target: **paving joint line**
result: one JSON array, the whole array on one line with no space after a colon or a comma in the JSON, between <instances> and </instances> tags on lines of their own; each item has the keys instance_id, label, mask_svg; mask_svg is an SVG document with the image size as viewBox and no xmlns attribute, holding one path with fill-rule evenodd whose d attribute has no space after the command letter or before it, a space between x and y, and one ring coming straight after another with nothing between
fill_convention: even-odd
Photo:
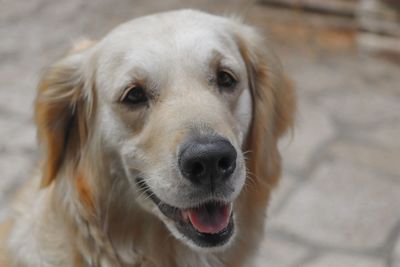
<instances>
[{"instance_id":1,"label":"paving joint line","mask_svg":"<svg viewBox=\"0 0 400 267\"><path fill-rule=\"evenodd\" d=\"M286 230L271 226L269 230L269 234L279 238L283 239L289 242L297 244L301 246L320 253L330 253L343 254L353 256L361 256L365 257L366 256L372 258L382 258L386 256L382 251L382 247L370 248L362 248L360 249L348 247L343 247L332 245L325 244L305 238L301 236L296 233Z\"/></svg>"},{"instance_id":2,"label":"paving joint line","mask_svg":"<svg viewBox=\"0 0 400 267\"><path fill-rule=\"evenodd\" d=\"M387 244L382 247L382 253L386 254L385 257L385 262L387 266L388 267L399 267L392 264L394 264L393 260L394 260L393 256L394 256L396 245L400 245L400 218L397 223L389 232L385 243Z\"/></svg>"},{"instance_id":3,"label":"paving joint line","mask_svg":"<svg viewBox=\"0 0 400 267\"><path fill-rule=\"evenodd\" d=\"M318 252L314 251L310 251L308 254L295 263L292 264L287 267L299 267L304 266L304 265L312 262L323 256L325 253L321 251Z\"/></svg>"},{"instance_id":4,"label":"paving joint line","mask_svg":"<svg viewBox=\"0 0 400 267\"><path fill-rule=\"evenodd\" d=\"M285 197L277 206L274 213L279 214L284 208L294 195L310 181L312 175L318 168L322 164L329 158L329 154L327 150L326 152L326 147L330 145L331 143L335 142L337 138L337 134L334 134L332 137L319 144L313 152L306 167L302 170L297 170L297 173L290 171L291 174L300 178L295 180L295 185L287 192Z\"/></svg>"}]
</instances>

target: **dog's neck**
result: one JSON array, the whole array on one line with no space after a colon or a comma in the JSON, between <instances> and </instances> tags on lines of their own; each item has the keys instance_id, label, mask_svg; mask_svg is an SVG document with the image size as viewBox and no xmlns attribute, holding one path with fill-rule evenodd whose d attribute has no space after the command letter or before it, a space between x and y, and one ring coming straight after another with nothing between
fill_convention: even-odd
<instances>
[{"instance_id":1,"label":"dog's neck","mask_svg":"<svg viewBox=\"0 0 400 267\"><path fill-rule=\"evenodd\" d=\"M128 263L140 264L144 261L142 253L136 249L131 251L128 256L121 253L119 238L114 237L113 229L122 231L121 238L128 239L129 232L124 232L124 224L129 214L120 212L122 216L119 219L115 214L121 207L121 203L117 203L120 196L118 193L113 196L114 184L106 189L96 188L100 192L109 192L102 194L93 192L94 185L90 184L90 173L77 171L71 173L62 179L59 179L53 189L52 203L58 203L52 206L56 217L65 217L64 224L66 231L74 233L74 238L76 249L76 257L80 259L84 266L93 267L105 267L112 266L119 267L132 266ZM111 181L111 177L102 177L104 181ZM104 184L100 186L108 186Z\"/></svg>"},{"instance_id":2,"label":"dog's neck","mask_svg":"<svg viewBox=\"0 0 400 267\"><path fill-rule=\"evenodd\" d=\"M76 214L74 221L81 248L82 258L86 261L89 266L109 267L107 266L123 267L134 266L163 267L179 267L183 266L204 267L218 267L223 266L222 261L217 255L210 253L199 253L192 250L175 239L171 235L165 226L155 215L151 214L138 205L133 199L131 203L126 202L125 194L130 194L126 190L127 186L124 179L119 179L120 183L116 182L111 186L111 190L108 197L97 201L103 201L99 206L107 208L99 212L98 216L93 216L87 213L88 209L76 207L77 211L72 214Z\"/></svg>"}]
</instances>

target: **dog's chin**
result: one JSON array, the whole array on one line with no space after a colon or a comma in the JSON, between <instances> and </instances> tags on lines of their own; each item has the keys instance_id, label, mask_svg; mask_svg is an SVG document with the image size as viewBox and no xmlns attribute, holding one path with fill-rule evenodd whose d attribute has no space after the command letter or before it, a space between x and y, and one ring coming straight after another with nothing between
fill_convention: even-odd
<instances>
[{"instance_id":1,"label":"dog's chin","mask_svg":"<svg viewBox=\"0 0 400 267\"><path fill-rule=\"evenodd\" d=\"M220 200L209 200L193 207L182 209L172 206L164 202L157 197L146 184L143 179L138 179L137 183L140 189L147 193L148 196L157 207L161 215L161 219L174 236L193 249L204 251L215 251L223 249L228 246L233 239L235 232L235 227L233 209L233 204L229 202L224 202Z\"/></svg>"}]
</instances>

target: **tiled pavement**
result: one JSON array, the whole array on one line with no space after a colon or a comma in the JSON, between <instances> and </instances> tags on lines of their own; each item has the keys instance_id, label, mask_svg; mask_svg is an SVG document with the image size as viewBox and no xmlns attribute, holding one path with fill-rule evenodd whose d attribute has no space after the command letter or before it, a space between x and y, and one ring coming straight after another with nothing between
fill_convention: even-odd
<instances>
[{"instance_id":1,"label":"tiled pavement","mask_svg":"<svg viewBox=\"0 0 400 267\"><path fill-rule=\"evenodd\" d=\"M278 37L278 51L288 72L295 82L299 100L299 111L294 134L281 141L281 149L285 164L283 179L274 194L270 208L266 234L255 267L400 267L400 65L393 63L392 58L374 56L360 52L350 46L349 51L327 49L321 51L309 44L291 45ZM35 140L35 129L32 120L32 103L35 85L42 68L62 55L70 46L72 41L84 36L99 38L116 25L138 15L181 7L194 7L217 12L236 10L245 1L191 1L187 2L173 0L157 1L104 0L98 1L61 1L39 0L24 1L2 0L0 11L0 220L6 215L8 198L15 189L30 173L39 158ZM248 13L249 20L260 26L267 24L263 19L268 10L254 6Z\"/></svg>"}]
</instances>

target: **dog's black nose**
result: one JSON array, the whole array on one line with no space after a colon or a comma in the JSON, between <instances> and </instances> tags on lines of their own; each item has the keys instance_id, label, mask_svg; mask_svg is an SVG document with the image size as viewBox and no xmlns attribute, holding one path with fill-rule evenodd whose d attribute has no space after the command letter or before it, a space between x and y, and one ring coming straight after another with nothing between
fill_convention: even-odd
<instances>
[{"instance_id":1,"label":"dog's black nose","mask_svg":"<svg viewBox=\"0 0 400 267\"><path fill-rule=\"evenodd\" d=\"M184 145L182 147L179 154L179 167L183 176L196 184L213 184L229 178L235 169L236 165L236 160L237 154L235 149L229 141L224 138L217 136L200 136L189 141Z\"/></svg>"}]
</instances>

